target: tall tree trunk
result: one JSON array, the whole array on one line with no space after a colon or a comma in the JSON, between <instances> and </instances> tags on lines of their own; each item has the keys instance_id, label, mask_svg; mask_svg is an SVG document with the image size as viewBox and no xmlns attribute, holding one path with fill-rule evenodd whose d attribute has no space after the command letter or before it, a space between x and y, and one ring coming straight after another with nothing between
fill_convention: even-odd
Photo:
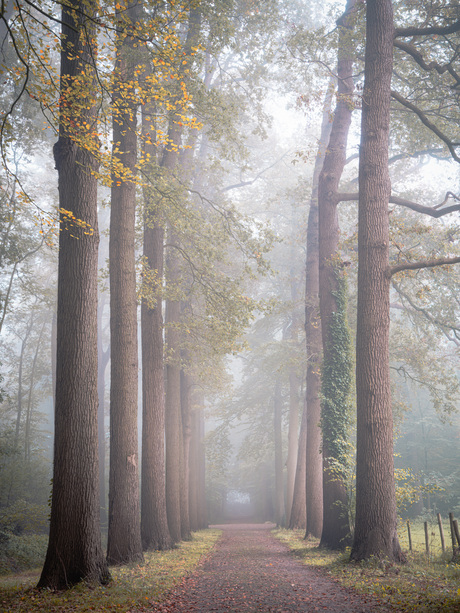
<instances>
[{"instance_id":1,"label":"tall tree trunk","mask_svg":"<svg viewBox=\"0 0 460 613\"><path fill-rule=\"evenodd\" d=\"M393 455L393 425L390 392L389 369L389 230L388 207L391 188L388 170L388 148L393 47L393 12L391 0L368 0L367 11L365 69L359 173L358 274L358 320L356 353L357 417L356 523L351 559L360 560L375 556L397 561L402 559L397 533Z\"/></svg>"},{"instance_id":2,"label":"tall tree trunk","mask_svg":"<svg viewBox=\"0 0 460 613\"><path fill-rule=\"evenodd\" d=\"M168 522L170 533L174 543L181 540L180 491L181 423L181 401L180 333L178 326L180 319L180 300L168 299L166 303L166 344L167 354L166 379L166 501ZM167 253L167 279L168 287L174 289L179 282L180 272L175 249L178 245L178 239L172 230L169 236L169 249Z\"/></svg>"},{"instance_id":3,"label":"tall tree trunk","mask_svg":"<svg viewBox=\"0 0 460 613\"><path fill-rule=\"evenodd\" d=\"M106 485L106 443L105 420L105 373L110 357L110 346L104 350L102 344L102 324L103 304L98 307L98 402L98 438L99 460L99 481L100 503L100 517L101 525L107 528L108 513L107 510Z\"/></svg>"},{"instance_id":4,"label":"tall tree trunk","mask_svg":"<svg viewBox=\"0 0 460 613\"><path fill-rule=\"evenodd\" d=\"M283 472L282 434L282 406L281 383L278 379L275 384L274 397L274 432L275 458L275 521L278 526L285 526L285 521L284 485Z\"/></svg>"},{"instance_id":5,"label":"tall tree trunk","mask_svg":"<svg viewBox=\"0 0 460 613\"><path fill-rule=\"evenodd\" d=\"M298 455L299 433L299 379L294 369L295 368L291 368L289 374L289 415L288 438L288 450L286 464L286 470L286 525L290 526L290 518L293 500L296 471L296 464ZM297 335L293 332L294 336L293 341L297 340Z\"/></svg>"},{"instance_id":6,"label":"tall tree trunk","mask_svg":"<svg viewBox=\"0 0 460 613\"><path fill-rule=\"evenodd\" d=\"M152 189L147 185L144 189L144 255L150 273L154 275L154 283L150 290L155 293L147 300L144 296L141 307L142 343L143 415L142 441L141 524L142 543L144 549L168 549L172 544L168 526L166 508L165 464L165 402L162 299L161 290L164 273L164 227L156 209L157 201L152 196ZM149 141L155 142L154 127L150 119L155 116L150 107L143 107L142 114L144 141L144 157L155 159L154 145L148 145Z\"/></svg>"},{"instance_id":7,"label":"tall tree trunk","mask_svg":"<svg viewBox=\"0 0 460 613\"><path fill-rule=\"evenodd\" d=\"M29 389L26 413L24 439L24 458L27 463L30 463L31 455L30 453L31 449L31 430L32 418L33 398L34 382L37 363L41 343L47 322L44 322L41 327L39 336L37 341L31 368Z\"/></svg>"},{"instance_id":8,"label":"tall tree trunk","mask_svg":"<svg viewBox=\"0 0 460 613\"><path fill-rule=\"evenodd\" d=\"M59 176L59 202L61 211L59 245L57 327L57 363L56 378L54 463L49 544L38 588L64 589L82 580L104 583L110 578L102 550L99 523L97 396L97 303L98 241L96 160L90 151L85 150L72 139L71 122L76 124L77 137L90 143L96 115L93 59L95 55L95 6L87 3L77 2L62 5L61 98L59 139L53 151ZM71 211L74 216L88 224L88 230L77 225L70 228L65 211Z\"/></svg>"},{"instance_id":9,"label":"tall tree trunk","mask_svg":"<svg viewBox=\"0 0 460 613\"><path fill-rule=\"evenodd\" d=\"M200 447L200 408L197 404L198 397L198 393L192 393L191 404L190 424L191 428L190 447L190 462L189 485L189 511L190 527L193 532L201 528L198 517L199 511L199 481L200 459L199 451Z\"/></svg>"},{"instance_id":10,"label":"tall tree trunk","mask_svg":"<svg viewBox=\"0 0 460 613\"><path fill-rule=\"evenodd\" d=\"M323 523L323 459L321 451L322 439L320 424L321 414L320 391L321 383L320 368L322 348L321 321L319 315L319 246L318 223L318 188L319 178L331 131L330 116L334 86L329 84L323 107L320 143L315 162L307 228L305 314L306 347L307 353L306 400L306 536L311 535L318 538L321 536Z\"/></svg>"},{"instance_id":11,"label":"tall tree trunk","mask_svg":"<svg viewBox=\"0 0 460 613\"><path fill-rule=\"evenodd\" d=\"M206 492L205 475L205 456L204 439L205 433L204 410L204 396L202 390L195 390L194 399L194 409L193 413L195 425L194 431L195 433L194 437L195 441L194 445L195 451L193 455L195 459L193 465L195 468L195 475L191 481L196 483L196 514L197 520L196 529L206 529L208 524L207 517Z\"/></svg>"},{"instance_id":12,"label":"tall tree trunk","mask_svg":"<svg viewBox=\"0 0 460 613\"><path fill-rule=\"evenodd\" d=\"M19 440L23 408L23 376L25 352L26 350L28 339L32 330L34 318L34 313L32 312L24 334L24 338L21 339L21 348L19 360L18 377L18 383L17 406L15 430L14 447L15 451L17 451L19 447Z\"/></svg>"},{"instance_id":13,"label":"tall tree trunk","mask_svg":"<svg viewBox=\"0 0 460 613\"><path fill-rule=\"evenodd\" d=\"M191 380L184 370L181 370L181 413L182 435L182 450L181 457L182 461L181 476L181 531L182 539L187 540L191 538L189 496L190 474L190 452L191 430Z\"/></svg>"},{"instance_id":14,"label":"tall tree trunk","mask_svg":"<svg viewBox=\"0 0 460 613\"><path fill-rule=\"evenodd\" d=\"M318 191L319 225L319 288L323 351L323 363L328 363L332 358L331 353L335 340L333 334L333 317L337 310L337 301L335 295L338 289L341 272L337 259L339 232L337 208L338 202L337 195L339 183L346 160L346 147L352 112L353 80L352 74L354 49L350 44L349 36L353 23L356 0L348 0L345 13L340 20L337 73L338 77L338 87L337 102L328 146L319 180ZM342 549L348 544L350 535L347 513L347 491L340 470L332 469L336 459L331 454L332 450L323 436L323 526L320 545L335 549ZM331 421L338 418L328 413L328 404L322 402L322 421Z\"/></svg>"},{"instance_id":15,"label":"tall tree trunk","mask_svg":"<svg viewBox=\"0 0 460 613\"><path fill-rule=\"evenodd\" d=\"M294 486L293 501L291 510L290 519L288 526L291 529L306 529L306 457L307 425L306 402L303 409L298 444L298 451Z\"/></svg>"},{"instance_id":16,"label":"tall tree trunk","mask_svg":"<svg viewBox=\"0 0 460 613\"><path fill-rule=\"evenodd\" d=\"M286 464L286 525L290 526L290 517L294 493L294 489L298 451L299 425L299 393L300 381L296 373L294 365L291 365L289 372L289 412L288 435L288 444ZM292 228L290 262L290 289L292 306L292 313L290 329L290 340L294 348L298 342L298 313L297 313L299 294L298 287L299 283L294 270L295 252L294 254L295 238L295 233L297 226L294 207L292 207L291 214L291 222Z\"/></svg>"},{"instance_id":17,"label":"tall tree trunk","mask_svg":"<svg viewBox=\"0 0 460 613\"><path fill-rule=\"evenodd\" d=\"M133 51L136 41L129 35L119 35L115 71L117 83L113 93L113 130L114 154L123 168L123 176L115 170L112 179L109 253L110 285L111 373L110 416L109 516L107 557L110 564L122 564L143 559L140 531L138 434L137 425L138 383L137 299L136 292L135 247L136 186L135 177L137 157L136 114L136 101L130 98L129 82L135 79L135 61L137 54ZM139 18L139 4L129 2L123 5L117 4L116 17L123 33L129 26L134 27Z\"/></svg>"}]
</instances>

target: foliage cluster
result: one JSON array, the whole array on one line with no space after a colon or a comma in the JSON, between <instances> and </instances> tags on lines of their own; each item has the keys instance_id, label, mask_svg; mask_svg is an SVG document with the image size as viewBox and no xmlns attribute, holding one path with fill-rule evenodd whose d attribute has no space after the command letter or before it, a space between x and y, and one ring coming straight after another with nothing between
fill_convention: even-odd
<instances>
[{"instance_id":1,"label":"foliage cluster","mask_svg":"<svg viewBox=\"0 0 460 613\"><path fill-rule=\"evenodd\" d=\"M333 344L329 347L328 358L323 360L321 372L321 400L322 404L321 423L323 442L328 451L328 455L336 461L335 469L345 468L349 459L348 445L351 416L351 393L353 356L350 331L347 318L347 306L348 286L345 274L341 271L336 269L335 274L337 281L337 290L333 292L336 302L336 311L332 314L330 327Z\"/></svg>"}]
</instances>

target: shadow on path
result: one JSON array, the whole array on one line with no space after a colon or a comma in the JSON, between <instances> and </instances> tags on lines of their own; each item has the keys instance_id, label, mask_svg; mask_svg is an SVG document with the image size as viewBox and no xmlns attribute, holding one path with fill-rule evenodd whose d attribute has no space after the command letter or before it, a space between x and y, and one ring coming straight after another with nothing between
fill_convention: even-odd
<instances>
[{"instance_id":1,"label":"shadow on path","mask_svg":"<svg viewBox=\"0 0 460 613\"><path fill-rule=\"evenodd\" d=\"M252 612L267 613L352 613L383 612L388 610L371 597L356 594L342 587L319 571L303 564L292 555L287 547L270 534L273 524L231 524L212 526L223 530L222 536L213 550L196 571L184 579L182 583L172 591L168 600L155 608L155 612L244 613Z\"/></svg>"}]
</instances>

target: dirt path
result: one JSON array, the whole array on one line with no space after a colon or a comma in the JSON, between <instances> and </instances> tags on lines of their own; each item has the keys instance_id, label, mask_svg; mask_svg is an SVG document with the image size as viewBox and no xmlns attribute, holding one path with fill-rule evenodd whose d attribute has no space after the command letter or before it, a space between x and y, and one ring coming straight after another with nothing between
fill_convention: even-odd
<instances>
[{"instance_id":1,"label":"dirt path","mask_svg":"<svg viewBox=\"0 0 460 613\"><path fill-rule=\"evenodd\" d=\"M288 548L269 533L273 525L258 524L215 526L223 530L223 534L213 551L196 571L184 580L172 593L168 601L153 610L157 612L242 613L254 612L265 613L315 613L360 613L388 611L374 599L355 594L343 588L322 573L303 564L292 555Z\"/></svg>"}]
</instances>

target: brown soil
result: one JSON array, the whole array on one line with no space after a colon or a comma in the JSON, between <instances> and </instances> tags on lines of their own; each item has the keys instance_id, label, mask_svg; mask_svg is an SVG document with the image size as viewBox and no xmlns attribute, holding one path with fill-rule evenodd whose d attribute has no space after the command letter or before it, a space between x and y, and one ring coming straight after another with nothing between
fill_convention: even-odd
<instances>
[{"instance_id":1,"label":"brown soil","mask_svg":"<svg viewBox=\"0 0 460 613\"><path fill-rule=\"evenodd\" d=\"M344 588L320 571L307 566L293 556L287 547L270 534L271 524L236 524L215 526L223 530L223 534L210 555L203 561L198 570L183 580L181 584L173 590L168 600L154 608L154 612L245 613L301 613L352 613L383 612L388 610L374 598L357 594Z\"/></svg>"}]
</instances>

